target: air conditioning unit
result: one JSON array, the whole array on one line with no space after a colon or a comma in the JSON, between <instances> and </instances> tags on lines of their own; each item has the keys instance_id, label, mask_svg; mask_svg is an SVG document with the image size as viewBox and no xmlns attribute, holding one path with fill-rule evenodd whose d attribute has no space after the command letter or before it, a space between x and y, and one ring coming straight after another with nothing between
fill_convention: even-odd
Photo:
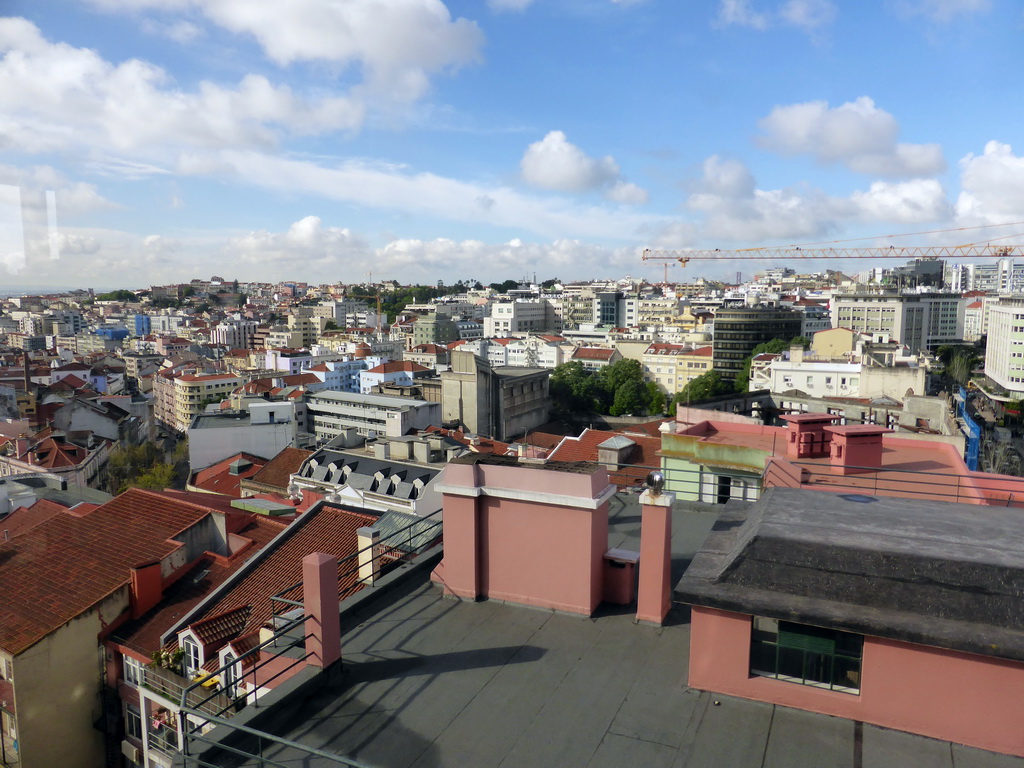
<instances>
[{"instance_id":1,"label":"air conditioning unit","mask_svg":"<svg viewBox=\"0 0 1024 768\"><path fill-rule=\"evenodd\" d=\"M132 762L140 765L143 764L142 750L129 741L124 740L121 747L122 755Z\"/></svg>"}]
</instances>

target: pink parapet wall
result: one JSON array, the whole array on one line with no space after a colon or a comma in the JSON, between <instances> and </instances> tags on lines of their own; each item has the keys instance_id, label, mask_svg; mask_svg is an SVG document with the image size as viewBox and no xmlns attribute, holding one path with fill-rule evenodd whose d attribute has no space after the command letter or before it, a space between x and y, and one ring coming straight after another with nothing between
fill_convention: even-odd
<instances>
[{"instance_id":1,"label":"pink parapet wall","mask_svg":"<svg viewBox=\"0 0 1024 768\"><path fill-rule=\"evenodd\" d=\"M434 574L448 594L467 599L488 598L588 615L598 607L603 595L604 560L608 539L608 501L615 492L603 467L589 467L584 471L562 471L555 465L480 462L447 464L439 489L444 497L444 561Z\"/></svg>"},{"instance_id":2,"label":"pink parapet wall","mask_svg":"<svg viewBox=\"0 0 1024 768\"><path fill-rule=\"evenodd\" d=\"M751 616L696 606L692 607L689 682L690 687L837 716L989 750L1024 757L1024 663L868 636L864 639L860 695L830 691L770 678L750 675Z\"/></svg>"},{"instance_id":3,"label":"pink parapet wall","mask_svg":"<svg viewBox=\"0 0 1024 768\"><path fill-rule=\"evenodd\" d=\"M338 588L337 559L325 553L311 553L303 558L302 563L304 608L307 616L305 627L307 636L306 649L309 654L308 664L325 669L341 658L341 642Z\"/></svg>"},{"instance_id":4,"label":"pink parapet wall","mask_svg":"<svg viewBox=\"0 0 1024 768\"><path fill-rule=\"evenodd\" d=\"M636 617L638 621L662 624L671 609L671 542L672 528L671 513L675 494L667 493L656 494L647 489L641 496L641 543Z\"/></svg>"}]
</instances>

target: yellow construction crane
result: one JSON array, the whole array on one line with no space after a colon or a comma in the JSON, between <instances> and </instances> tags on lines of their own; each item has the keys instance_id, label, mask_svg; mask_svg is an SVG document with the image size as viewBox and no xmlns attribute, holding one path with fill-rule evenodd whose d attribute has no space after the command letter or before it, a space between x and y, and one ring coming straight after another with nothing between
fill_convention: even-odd
<instances>
[{"instance_id":1,"label":"yellow construction crane","mask_svg":"<svg viewBox=\"0 0 1024 768\"><path fill-rule=\"evenodd\" d=\"M958 259L1024 257L1024 246L1010 245L975 244L953 246L892 246L836 248L811 245L776 247L761 247L731 250L727 249L661 250L644 249L642 260L674 260L684 267L690 260L723 261L739 259L885 259L948 258Z\"/></svg>"}]
</instances>

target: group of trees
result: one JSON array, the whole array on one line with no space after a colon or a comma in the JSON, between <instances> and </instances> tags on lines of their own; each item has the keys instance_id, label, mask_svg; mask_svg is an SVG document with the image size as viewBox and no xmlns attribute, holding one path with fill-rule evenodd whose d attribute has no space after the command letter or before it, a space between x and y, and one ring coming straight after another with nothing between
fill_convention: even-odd
<instances>
[{"instance_id":1,"label":"group of trees","mask_svg":"<svg viewBox=\"0 0 1024 768\"><path fill-rule=\"evenodd\" d=\"M562 417L570 417L574 414L598 413L614 416L664 413L666 399L654 382L645 382L639 361L631 359L622 359L595 372L586 370L578 360L554 368L550 382L550 390L555 412Z\"/></svg>"},{"instance_id":2,"label":"group of trees","mask_svg":"<svg viewBox=\"0 0 1024 768\"><path fill-rule=\"evenodd\" d=\"M152 490L162 490L172 485L177 465L186 459L187 453L186 443L182 441L178 445L170 462L165 462L163 453L154 443L149 442L136 446L125 446L116 448L110 455L108 467L111 486L117 494L134 487Z\"/></svg>"}]
</instances>

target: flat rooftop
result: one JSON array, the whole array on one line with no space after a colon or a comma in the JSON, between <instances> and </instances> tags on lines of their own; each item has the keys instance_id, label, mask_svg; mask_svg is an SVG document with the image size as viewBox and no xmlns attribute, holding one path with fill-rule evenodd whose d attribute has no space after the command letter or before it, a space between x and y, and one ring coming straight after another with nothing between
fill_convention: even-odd
<instances>
[{"instance_id":1,"label":"flat rooftop","mask_svg":"<svg viewBox=\"0 0 1024 768\"><path fill-rule=\"evenodd\" d=\"M591 619L493 601L464 602L443 598L439 588L422 580L410 583L385 605L371 612L343 617L343 674L267 717L274 735L383 768L620 768L624 766L674 768L1024 768L1024 760L831 717L688 689L689 628L687 608L676 605L664 627L634 624L634 609L608 607ZM677 579L701 546L724 506L679 502L673 512L673 576ZM640 517L636 496L620 494L611 500L610 547L637 549ZM287 765L334 766L334 762L294 750L264 744L264 755ZM257 760L216 764L256 766Z\"/></svg>"}]
</instances>

